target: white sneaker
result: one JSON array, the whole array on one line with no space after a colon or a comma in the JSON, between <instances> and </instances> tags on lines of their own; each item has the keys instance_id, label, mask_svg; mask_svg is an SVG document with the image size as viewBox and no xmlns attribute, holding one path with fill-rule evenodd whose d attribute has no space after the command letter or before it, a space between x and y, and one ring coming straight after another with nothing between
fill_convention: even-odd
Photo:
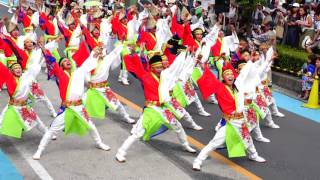
<instances>
[{"instance_id":1,"label":"white sneaker","mask_svg":"<svg viewBox=\"0 0 320 180\"><path fill-rule=\"evenodd\" d=\"M195 153L198 152L189 145L184 145L183 148L184 150L190 153Z\"/></svg>"},{"instance_id":2,"label":"white sneaker","mask_svg":"<svg viewBox=\"0 0 320 180\"><path fill-rule=\"evenodd\" d=\"M281 118L286 116L282 113L280 112L276 112L278 113L273 113L273 115L277 117L281 117Z\"/></svg>"},{"instance_id":3,"label":"white sneaker","mask_svg":"<svg viewBox=\"0 0 320 180\"><path fill-rule=\"evenodd\" d=\"M212 115L204 110L200 110L198 113L199 115L207 117L211 116Z\"/></svg>"},{"instance_id":4,"label":"white sneaker","mask_svg":"<svg viewBox=\"0 0 320 180\"><path fill-rule=\"evenodd\" d=\"M116 156L115 157L118 162L123 163L126 161L125 155L122 153L117 152Z\"/></svg>"},{"instance_id":5,"label":"white sneaker","mask_svg":"<svg viewBox=\"0 0 320 180\"><path fill-rule=\"evenodd\" d=\"M249 156L249 159L253 161L255 161L260 163L264 163L267 161L262 157L261 157L258 155L254 156Z\"/></svg>"},{"instance_id":6,"label":"white sneaker","mask_svg":"<svg viewBox=\"0 0 320 180\"><path fill-rule=\"evenodd\" d=\"M9 8L8 11L11 15L13 13L12 8Z\"/></svg>"},{"instance_id":7,"label":"white sneaker","mask_svg":"<svg viewBox=\"0 0 320 180\"><path fill-rule=\"evenodd\" d=\"M192 169L196 171L200 171L201 170L201 166L200 163L194 162L193 164L193 168Z\"/></svg>"},{"instance_id":8,"label":"white sneaker","mask_svg":"<svg viewBox=\"0 0 320 180\"><path fill-rule=\"evenodd\" d=\"M34 154L32 158L35 160L40 160L42 152L41 150L36 150L38 151Z\"/></svg>"},{"instance_id":9,"label":"white sneaker","mask_svg":"<svg viewBox=\"0 0 320 180\"><path fill-rule=\"evenodd\" d=\"M271 140L262 136L260 137L255 138L256 141L268 143L272 141Z\"/></svg>"},{"instance_id":10,"label":"white sneaker","mask_svg":"<svg viewBox=\"0 0 320 180\"><path fill-rule=\"evenodd\" d=\"M111 148L107 145L103 143L100 143L96 145L96 148L106 151L109 151Z\"/></svg>"},{"instance_id":11,"label":"white sneaker","mask_svg":"<svg viewBox=\"0 0 320 180\"><path fill-rule=\"evenodd\" d=\"M280 127L280 126L274 123L270 124L266 124L267 127L275 129L279 129Z\"/></svg>"},{"instance_id":12,"label":"white sneaker","mask_svg":"<svg viewBox=\"0 0 320 180\"><path fill-rule=\"evenodd\" d=\"M204 129L200 126L196 124L194 125L193 125L192 129L197 130L195 131L200 131Z\"/></svg>"}]
</instances>

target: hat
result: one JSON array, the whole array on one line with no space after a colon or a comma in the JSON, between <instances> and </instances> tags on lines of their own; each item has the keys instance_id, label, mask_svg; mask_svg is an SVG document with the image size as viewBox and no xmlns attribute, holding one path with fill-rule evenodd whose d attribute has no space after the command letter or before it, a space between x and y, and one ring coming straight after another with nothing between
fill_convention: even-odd
<instances>
[{"instance_id":1,"label":"hat","mask_svg":"<svg viewBox=\"0 0 320 180\"><path fill-rule=\"evenodd\" d=\"M156 27L156 23L157 23L155 19L153 17L149 17L148 19L146 28L150 30L151 29L155 29Z\"/></svg>"},{"instance_id":2,"label":"hat","mask_svg":"<svg viewBox=\"0 0 320 180\"><path fill-rule=\"evenodd\" d=\"M75 23L75 21L72 15L69 13L66 18L66 22L65 20L66 24L67 25L71 25Z\"/></svg>"},{"instance_id":3,"label":"hat","mask_svg":"<svg viewBox=\"0 0 320 180\"><path fill-rule=\"evenodd\" d=\"M292 7L294 7L299 8L300 6L300 4L298 3L293 3Z\"/></svg>"}]
</instances>

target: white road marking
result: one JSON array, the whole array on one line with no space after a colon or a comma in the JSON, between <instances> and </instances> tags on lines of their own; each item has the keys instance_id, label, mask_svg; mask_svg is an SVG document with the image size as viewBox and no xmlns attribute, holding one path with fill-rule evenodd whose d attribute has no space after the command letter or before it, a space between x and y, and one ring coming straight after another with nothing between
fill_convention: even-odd
<instances>
[{"instance_id":1,"label":"white road marking","mask_svg":"<svg viewBox=\"0 0 320 180\"><path fill-rule=\"evenodd\" d=\"M41 162L32 159L32 154L28 152L28 150L25 146L25 144L19 145L20 144L15 144L13 141L9 140L11 143L19 153L26 161L38 176L41 180L53 180L53 179L49 174L45 168L39 163Z\"/></svg>"}]
</instances>

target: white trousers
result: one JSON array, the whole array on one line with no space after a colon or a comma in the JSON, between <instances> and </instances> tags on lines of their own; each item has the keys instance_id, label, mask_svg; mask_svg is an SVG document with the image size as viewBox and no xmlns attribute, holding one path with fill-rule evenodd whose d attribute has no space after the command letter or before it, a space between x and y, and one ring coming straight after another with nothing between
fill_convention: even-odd
<instances>
[{"instance_id":1,"label":"white trousers","mask_svg":"<svg viewBox=\"0 0 320 180\"><path fill-rule=\"evenodd\" d=\"M55 118L51 124L50 128L48 130L42 138L38 147L38 150L43 151L49 143L51 140L52 136L56 134L59 130L60 131L64 129L64 120L65 112L62 113ZM92 121L90 120L88 120L88 124L90 128L90 134L94 141L97 145L101 143L102 143L102 141L98 131L96 127ZM76 110L82 111L83 107L84 106L79 106L75 107L77 108Z\"/></svg>"},{"instance_id":2,"label":"white trousers","mask_svg":"<svg viewBox=\"0 0 320 180\"><path fill-rule=\"evenodd\" d=\"M118 154L119 153L125 156L127 152L127 151L134 142L139 139L144 135L145 131L145 130L143 127L143 116L141 116L137 122L133 127L131 131L131 135L126 139L122 145L118 150ZM187 140L187 136L180 122L178 121L175 122L177 123L171 124L171 128L172 127L174 132L176 133L180 143L184 146L188 146L189 144Z\"/></svg>"},{"instance_id":3,"label":"white trousers","mask_svg":"<svg viewBox=\"0 0 320 180\"><path fill-rule=\"evenodd\" d=\"M195 160L195 162L199 163L201 165L203 160L204 161L207 158L210 152L220 147L224 147L225 146L226 134L226 126L222 126L224 127L219 128L212 140L203 148ZM251 137L250 136L250 140L246 143L245 142L247 153L248 151L249 156L257 156L258 154L256 150ZM241 128L241 126L242 122L234 122L236 123L232 123L234 128ZM231 120L234 121L238 121L236 120Z\"/></svg>"}]
</instances>

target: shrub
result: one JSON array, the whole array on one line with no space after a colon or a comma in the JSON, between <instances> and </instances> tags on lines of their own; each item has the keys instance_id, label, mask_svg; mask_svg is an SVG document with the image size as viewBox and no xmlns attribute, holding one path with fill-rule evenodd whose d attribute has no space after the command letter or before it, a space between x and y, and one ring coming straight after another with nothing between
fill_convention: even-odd
<instances>
[{"instance_id":1,"label":"shrub","mask_svg":"<svg viewBox=\"0 0 320 180\"><path fill-rule=\"evenodd\" d=\"M301 50L293 48L286 46L281 45L277 45L277 50L279 59L276 61L275 61L274 65L278 71L280 69L285 72L289 72L295 75L299 75L299 73L303 64L308 61L308 53L303 50Z\"/></svg>"}]
</instances>

